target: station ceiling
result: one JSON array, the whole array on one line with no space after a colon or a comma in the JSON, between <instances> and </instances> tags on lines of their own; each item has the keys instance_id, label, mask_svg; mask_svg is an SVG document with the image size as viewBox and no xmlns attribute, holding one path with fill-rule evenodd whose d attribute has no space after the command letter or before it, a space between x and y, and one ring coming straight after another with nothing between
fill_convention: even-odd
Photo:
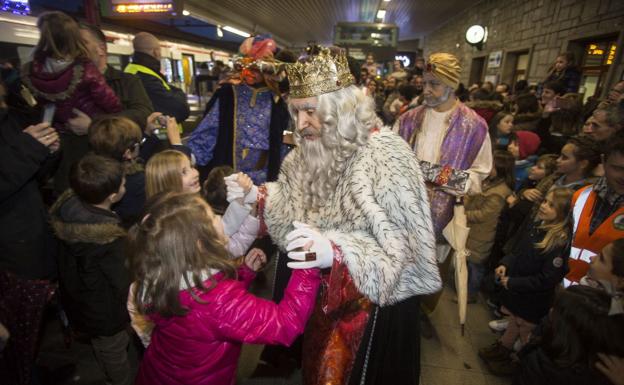
<instances>
[{"instance_id":1,"label":"station ceiling","mask_svg":"<svg viewBox=\"0 0 624 385\"><path fill-rule=\"evenodd\" d=\"M346 21L353 22L375 22L378 9L387 9L383 23L395 23L399 28L399 40L406 40L420 38L427 32L432 30L476 3L467 1L447 0L393 0L389 1L379 0L185 0L185 9L189 9L192 14L199 14L215 22L226 24L251 32L271 32L280 44L291 46L303 46L309 41L325 44L332 43L334 25L338 22Z\"/></svg>"}]
</instances>

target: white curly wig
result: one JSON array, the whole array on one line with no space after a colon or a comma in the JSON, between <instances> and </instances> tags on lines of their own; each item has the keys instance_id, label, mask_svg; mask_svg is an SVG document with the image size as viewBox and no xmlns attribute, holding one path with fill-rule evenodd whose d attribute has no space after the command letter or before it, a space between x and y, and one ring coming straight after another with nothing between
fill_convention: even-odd
<instances>
[{"instance_id":1,"label":"white curly wig","mask_svg":"<svg viewBox=\"0 0 624 385\"><path fill-rule=\"evenodd\" d=\"M309 208L317 208L325 205L327 199L335 189L338 179L345 169L347 161L358 148L367 143L371 130L377 127L381 128L375 109L374 100L354 85L353 85L336 91L318 96L318 103L316 111L322 124L320 140L312 141L305 140L298 129L294 130L295 143L301 148L298 154L300 165L298 179L302 181L304 194ZM294 127L298 127L297 116L291 105L290 111L294 121Z\"/></svg>"}]
</instances>

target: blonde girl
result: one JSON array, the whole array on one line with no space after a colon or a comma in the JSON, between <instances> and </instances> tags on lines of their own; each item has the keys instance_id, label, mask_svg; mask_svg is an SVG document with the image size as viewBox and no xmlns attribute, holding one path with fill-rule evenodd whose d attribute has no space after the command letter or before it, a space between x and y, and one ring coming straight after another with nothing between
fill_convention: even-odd
<instances>
[{"instance_id":1,"label":"blonde girl","mask_svg":"<svg viewBox=\"0 0 624 385\"><path fill-rule=\"evenodd\" d=\"M488 364L492 372L499 374L506 374L513 370L513 364L509 356L515 341L519 339L521 344L526 344L533 328L548 312L553 302L556 288L566 274L571 236L570 201L574 190L567 188L554 188L546 196L540 207L535 220L527 230L519 233L511 248L511 252L504 257L495 271L497 280L504 289L501 296L502 311L510 316L509 325L502 337L491 346L480 350L479 354Z\"/></svg>"}]
</instances>

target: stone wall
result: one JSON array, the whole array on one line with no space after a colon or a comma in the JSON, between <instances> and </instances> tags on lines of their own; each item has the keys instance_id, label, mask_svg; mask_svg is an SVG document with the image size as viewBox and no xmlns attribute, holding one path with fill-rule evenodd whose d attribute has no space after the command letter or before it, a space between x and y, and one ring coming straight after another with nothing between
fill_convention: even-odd
<instances>
[{"instance_id":1,"label":"stone wall","mask_svg":"<svg viewBox=\"0 0 624 385\"><path fill-rule=\"evenodd\" d=\"M558 53L570 49L570 41L610 34L619 36L624 28L624 0L484 0L453 18L425 36L424 45L425 57L432 52L443 51L453 53L460 58L463 68L461 80L466 84L469 80L472 58L485 57L486 62L490 52L503 50L503 63L499 68L486 70L485 75L497 75L502 82L507 76L503 74L506 60L510 60L506 53L529 50L529 67L527 80L531 83L536 83L544 78ZM465 41L465 33L468 27L476 24L488 27L488 37L481 50L471 46ZM612 80L622 78L622 64L613 70ZM620 56L623 49L621 35L618 49Z\"/></svg>"}]
</instances>

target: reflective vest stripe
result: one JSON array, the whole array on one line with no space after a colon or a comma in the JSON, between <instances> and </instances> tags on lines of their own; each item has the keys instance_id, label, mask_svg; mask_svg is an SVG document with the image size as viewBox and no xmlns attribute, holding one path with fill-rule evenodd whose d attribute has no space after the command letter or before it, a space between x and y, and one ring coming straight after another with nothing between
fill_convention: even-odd
<instances>
[{"instance_id":1,"label":"reflective vest stripe","mask_svg":"<svg viewBox=\"0 0 624 385\"><path fill-rule=\"evenodd\" d=\"M127 66L124 70L124 72L132 74L137 74L135 73L140 72L157 78L162 82L164 87L170 92L171 88L161 76L149 68L145 66L133 63L131 63L127 65Z\"/></svg>"},{"instance_id":2,"label":"reflective vest stripe","mask_svg":"<svg viewBox=\"0 0 624 385\"><path fill-rule=\"evenodd\" d=\"M163 78L158 74L149 68L142 65L137 64L133 63L129 63L124 70L125 73L129 73L134 75L139 72L158 78L160 80L167 91L171 91L171 88ZM183 127L181 122L178 123L178 128L181 133L183 132Z\"/></svg>"},{"instance_id":3,"label":"reflective vest stripe","mask_svg":"<svg viewBox=\"0 0 624 385\"><path fill-rule=\"evenodd\" d=\"M577 248L573 246L572 245L570 253L570 257L571 259L580 260L589 263L591 262L591 257L596 255L595 253L589 250Z\"/></svg>"},{"instance_id":4,"label":"reflective vest stripe","mask_svg":"<svg viewBox=\"0 0 624 385\"><path fill-rule=\"evenodd\" d=\"M575 203L573 211L574 224L573 229L573 233L576 234L577 229L579 225L582 212L591 192L594 189L590 186L583 191L582 191Z\"/></svg>"}]
</instances>

